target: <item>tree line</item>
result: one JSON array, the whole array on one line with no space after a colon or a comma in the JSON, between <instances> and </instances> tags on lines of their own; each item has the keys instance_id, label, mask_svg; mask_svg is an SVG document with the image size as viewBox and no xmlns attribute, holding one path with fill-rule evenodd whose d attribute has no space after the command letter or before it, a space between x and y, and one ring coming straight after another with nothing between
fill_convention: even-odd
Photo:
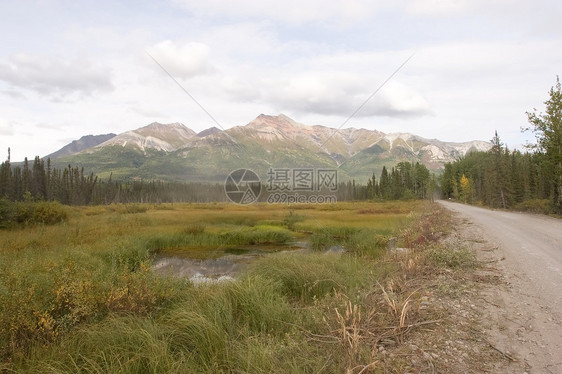
<instances>
[{"instance_id":1,"label":"tree line","mask_svg":"<svg viewBox=\"0 0 562 374\"><path fill-rule=\"evenodd\" d=\"M400 162L389 170L383 165L380 177L378 181L374 173L368 180L366 185L357 184L353 180L339 185L338 192L338 200L344 201L353 200L372 200L427 199L432 200L436 191L437 185L435 174L430 173L426 166L418 162L417 163L404 162Z\"/></svg>"},{"instance_id":2,"label":"tree line","mask_svg":"<svg viewBox=\"0 0 562 374\"><path fill-rule=\"evenodd\" d=\"M8 149L8 159L0 165L0 199L12 201L56 201L66 205L89 205L119 203L221 202L227 201L223 184L190 183L136 180L122 181L102 180L92 173L86 174L83 168L68 166L63 169L52 168L50 158L46 162L37 156L31 164L26 158L21 166L12 166ZM384 165L379 180L373 175L366 184L360 184L353 181L341 182L333 193L339 201L366 200L420 199L432 198L436 187L435 178L423 164L417 163L401 162L389 170Z\"/></svg>"},{"instance_id":3,"label":"tree line","mask_svg":"<svg viewBox=\"0 0 562 374\"><path fill-rule=\"evenodd\" d=\"M221 184L187 183L137 180L121 181L113 181L111 177L106 181L101 180L92 173L86 174L83 168L73 167L69 165L63 169L52 168L49 158L46 163L37 156L31 165L26 157L22 166L12 166L10 160L10 153L8 149L8 159L0 165L0 198L15 202L22 201L56 201L66 205L89 205L119 203L141 203L146 202L155 203L195 202L225 201L224 189Z\"/></svg>"},{"instance_id":4,"label":"tree line","mask_svg":"<svg viewBox=\"0 0 562 374\"><path fill-rule=\"evenodd\" d=\"M527 146L530 151L524 152L516 150L511 151L502 143L496 131L492 141L492 148L487 152L476 152L470 153L454 162L445 164L445 168L440 180L441 189L444 197L457 199L469 203L478 203L497 208L517 208L562 214L562 95L560 82L558 78L556 84L550 91L545 113L527 112L529 127L522 130L534 132L537 142Z\"/></svg>"}]
</instances>

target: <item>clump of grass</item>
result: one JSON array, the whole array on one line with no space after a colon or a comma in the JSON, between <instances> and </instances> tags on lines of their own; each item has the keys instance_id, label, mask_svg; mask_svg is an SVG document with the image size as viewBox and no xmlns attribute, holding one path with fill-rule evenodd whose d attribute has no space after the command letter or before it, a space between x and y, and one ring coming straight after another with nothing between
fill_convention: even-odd
<instances>
[{"instance_id":1,"label":"clump of grass","mask_svg":"<svg viewBox=\"0 0 562 374\"><path fill-rule=\"evenodd\" d=\"M267 277L278 285L280 292L289 297L304 300L310 300L314 298L319 298L338 290L348 290L363 284L368 280L368 274L357 259L347 256L311 254L303 254L283 253L268 256L252 266L248 274L254 276Z\"/></svg>"},{"instance_id":2,"label":"clump of grass","mask_svg":"<svg viewBox=\"0 0 562 374\"><path fill-rule=\"evenodd\" d=\"M247 215L238 215L232 216L226 215L221 217L213 217L212 222L214 224L225 224L237 226L249 226L251 227L255 225L259 222L260 219L261 218Z\"/></svg>"},{"instance_id":3,"label":"clump of grass","mask_svg":"<svg viewBox=\"0 0 562 374\"><path fill-rule=\"evenodd\" d=\"M32 355L33 359L21 364L22 371L40 373L135 373L178 372L179 363L170 352L161 326L150 319L145 319L130 315L129 316L111 317L101 323L83 328L62 341L57 350L43 350L36 348Z\"/></svg>"},{"instance_id":4,"label":"clump of grass","mask_svg":"<svg viewBox=\"0 0 562 374\"><path fill-rule=\"evenodd\" d=\"M147 264L150 260L153 253L152 248L144 243L141 239L134 238L132 239L117 241L107 248L98 253L98 256L105 261L108 266L113 269L124 269L130 272L133 272L139 270L143 264Z\"/></svg>"},{"instance_id":5,"label":"clump of grass","mask_svg":"<svg viewBox=\"0 0 562 374\"><path fill-rule=\"evenodd\" d=\"M339 244L343 245L348 242L351 237L361 230L361 228L349 227L323 227L323 228L316 230L310 238L309 237L310 248L317 251L325 250L334 245Z\"/></svg>"},{"instance_id":6,"label":"clump of grass","mask_svg":"<svg viewBox=\"0 0 562 374\"><path fill-rule=\"evenodd\" d=\"M338 243L333 236L328 231L320 230L309 237L308 242L311 249L315 251L324 251Z\"/></svg>"},{"instance_id":7,"label":"clump of grass","mask_svg":"<svg viewBox=\"0 0 562 374\"><path fill-rule=\"evenodd\" d=\"M316 231L309 239L310 248L315 251L323 251L335 245L341 245L347 250L359 254L376 256L380 254L387 244L388 239L386 235L383 235L374 230L368 228L344 227L328 227Z\"/></svg>"},{"instance_id":8,"label":"clump of grass","mask_svg":"<svg viewBox=\"0 0 562 374\"><path fill-rule=\"evenodd\" d=\"M294 231L296 227L296 224L305 220L305 217L301 215L296 214L294 210L292 210L283 218L283 223L289 230Z\"/></svg>"},{"instance_id":9,"label":"clump of grass","mask_svg":"<svg viewBox=\"0 0 562 374\"><path fill-rule=\"evenodd\" d=\"M362 255L377 257L382 254L387 246L389 238L385 235L380 234L373 230L366 229L362 229L353 234L345 243L345 248L349 251Z\"/></svg>"},{"instance_id":10,"label":"clump of grass","mask_svg":"<svg viewBox=\"0 0 562 374\"><path fill-rule=\"evenodd\" d=\"M476 267L477 261L475 253L469 249L464 247L457 248L453 248L442 246L438 246L427 251L427 256L429 260L438 266L454 269L470 269Z\"/></svg>"},{"instance_id":11,"label":"clump of grass","mask_svg":"<svg viewBox=\"0 0 562 374\"><path fill-rule=\"evenodd\" d=\"M179 249L183 247L192 247L196 246L203 247L217 247L225 245L280 245L285 244L292 240L292 234L287 230L276 228L263 228L257 227L219 233L204 232L204 227L192 227L177 233L165 235L154 236L147 239L146 243L146 247L149 251L154 252L170 249Z\"/></svg>"},{"instance_id":12,"label":"clump of grass","mask_svg":"<svg viewBox=\"0 0 562 374\"><path fill-rule=\"evenodd\" d=\"M221 241L226 244L231 245L256 245L279 244L284 244L288 242L292 239L292 235L285 230L277 229L252 229L250 230L242 230L227 232L220 235Z\"/></svg>"},{"instance_id":13,"label":"clump of grass","mask_svg":"<svg viewBox=\"0 0 562 374\"><path fill-rule=\"evenodd\" d=\"M182 233L190 235L190 234L194 234L194 235L203 233L204 232L206 227L204 224L198 223L194 223L186 226L182 231Z\"/></svg>"}]
</instances>

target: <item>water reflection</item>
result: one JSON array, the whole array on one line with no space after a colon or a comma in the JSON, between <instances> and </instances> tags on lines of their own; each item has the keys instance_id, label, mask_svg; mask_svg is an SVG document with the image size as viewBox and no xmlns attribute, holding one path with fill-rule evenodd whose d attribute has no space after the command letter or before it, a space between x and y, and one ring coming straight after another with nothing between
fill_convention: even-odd
<instances>
[{"instance_id":1,"label":"water reflection","mask_svg":"<svg viewBox=\"0 0 562 374\"><path fill-rule=\"evenodd\" d=\"M217 258L199 259L181 256L168 256L164 255L156 258L152 268L156 273L164 275L180 277L189 279L192 283L201 284L213 283L231 280L248 266L253 261L258 258L271 253L287 251L294 251L303 250L307 243L294 243L293 245L280 248L269 248L265 249L247 248L226 248L220 251L224 255Z\"/></svg>"}]
</instances>

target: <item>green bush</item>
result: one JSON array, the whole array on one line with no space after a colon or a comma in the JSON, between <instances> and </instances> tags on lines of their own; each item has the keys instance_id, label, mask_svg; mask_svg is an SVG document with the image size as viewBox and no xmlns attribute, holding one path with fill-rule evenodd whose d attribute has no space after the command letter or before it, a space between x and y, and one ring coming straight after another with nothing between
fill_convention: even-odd
<instances>
[{"instance_id":1,"label":"green bush","mask_svg":"<svg viewBox=\"0 0 562 374\"><path fill-rule=\"evenodd\" d=\"M550 200L546 199L532 199L520 203L513 207L515 210L533 213L540 214L549 214L551 210L551 204Z\"/></svg>"},{"instance_id":2,"label":"green bush","mask_svg":"<svg viewBox=\"0 0 562 374\"><path fill-rule=\"evenodd\" d=\"M5 199L0 199L0 229L4 228L8 228L12 226L15 221L16 213L15 204L10 202Z\"/></svg>"},{"instance_id":3,"label":"green bush","mask_svg":"<svg viewBox=\"0 0 562 374\"><path fill-rule=\"evenodd\" d=\"M67 209L61 204L57 202L10 202L6 200L0 200L0 228L7 228L15 226L18 224L23 225L30 225L41 224L50 225L59 223L66 220L68 216Z\"/></svg>"},{"instance_id":4,"label":"green bush","mask_svg":"<svg viewBox=\"0 0 562 374\"><path fill-rule=\"evenodd\" d=\"M67 219L68 214L66 208L61 204L57 202L39 202L35 203L21 203L18 214L18 222L23 222L27 224L44 224L49 225L59 223ZM19 214L21 212L21 217Z\"/></svg>"}]
</instances>

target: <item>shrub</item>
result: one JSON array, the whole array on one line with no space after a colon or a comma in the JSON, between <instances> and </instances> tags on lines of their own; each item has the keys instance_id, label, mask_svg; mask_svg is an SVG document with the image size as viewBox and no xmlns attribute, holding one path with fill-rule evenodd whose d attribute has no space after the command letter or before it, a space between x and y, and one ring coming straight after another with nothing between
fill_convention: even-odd
<instances>
[{"instance_id":1,"label":"shrub","mask_svg":"<svg viewBox=\"0 0 562 374\"><path fill-rule=\"evenodd\" d=\"M18 221L28 224L44 224L49 225L59 223L67 219L68 214L66 208L61 204L57 202L38 202L36 203L21 203L18 215Z\"/></svg>"},{"instance_id":2,"label":"shrub","mask_svg":"<svg viewBox=\"0 0 562 374\"><path fill-rule=\"evenodd\" d=\"M549 214L551 210L551 202L547 199L534 199L528 200L518 204L513 208L516 210L533 213L540 214Z\"/></svg>"},{"instance_id":3,"label":"shrub","mask_svg":"<svg viewBox=\"0 0 562 374\"><path fill-rule=\"evenodd\" d=\"M15 220L16 214L15 204L10 202L5 199L0 199L0 229L4 228L8 228L12 226Z\"/></svg>"},{"instance_id":4,"label":"shrub","mask_svg":"<svg viewBox=\"0 0 562 374\"><path fill-rule=\"evenodd\" d=\"M20 202L16 203L5 200L0 200L0 228L7 228L15 226L17 224L28 225L41 224L50 225L62 222L68 218L67 209L61 204L57 202Z\"/></svg>"}]
</instances>

